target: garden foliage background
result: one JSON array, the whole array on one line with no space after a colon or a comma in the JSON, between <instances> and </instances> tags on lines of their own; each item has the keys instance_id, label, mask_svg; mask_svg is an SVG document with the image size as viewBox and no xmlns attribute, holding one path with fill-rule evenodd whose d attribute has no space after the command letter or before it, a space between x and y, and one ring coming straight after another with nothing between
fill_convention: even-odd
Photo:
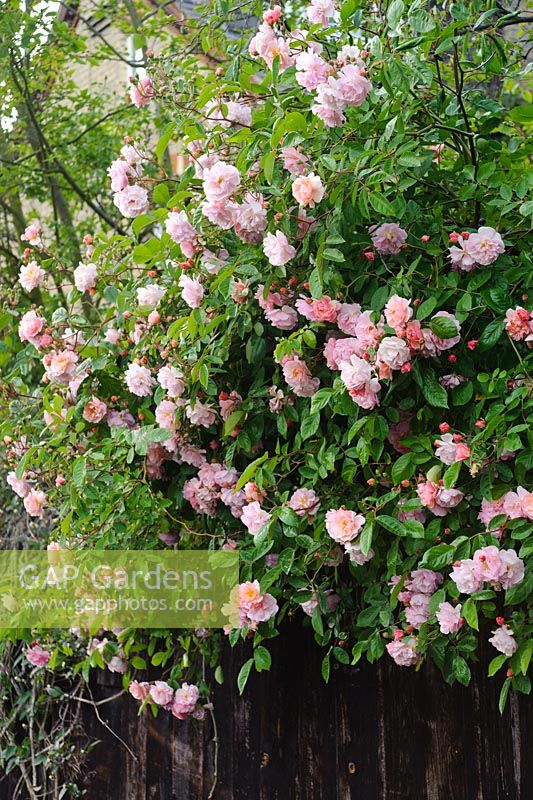
<instances>
[{"instance_id":1,"label":"garden foliage background","mask_svg":"<svg viewBox=\"0 0 533 800\"><path fill-rule=\"evenodd\" d=\"M62 697L64 679L75 680L80 692L92 668L121 672L128 691L149 711L202 718L212 712L212 681L224 681L219 659L225 640L252 639L253 655L243 663L236 683L242 693L251 671L271 668L269 643L289 616L312 628L327 682L332 665L387 658L416 669L433 659L447 681L468 684L481 636L495 647L488 675L501 683L501 710L510 690L529 693L532 496L528 480L531 463L529 347L531 343L529 221L530 97L525 43L502 35L508 27L528 20L521 10L486 2L430 4L422 1L377 3L315 1L270 9L246 3L235 12L255 16L255 29L227 38L228 3L214 3L153 54L153 42L166 36L165 17L128 2L120 24L135 35L143 66L122 105L97 90L77 90L68 65L86 58L86 41L47 11L7 4L1 21L4 135L1 150L3 287L2 430L7 481L29 516L27 533L11 546L47 547L236 549L241 559L241 584L228 631L70 632L4 631L3 658L22 674L33 699L30 716L48 713L49 696ZM17 738L17 723L29 717L25 701L9 681L4 762L31 784L32 738ZM46 771L57 770L68 746L44 726ZM143 681L148 665L160 669L160 681ZM185 157L186 169L177 173L175 154ZM110 57L105 42L92 58Z\"/></svg>"}]
</instances>

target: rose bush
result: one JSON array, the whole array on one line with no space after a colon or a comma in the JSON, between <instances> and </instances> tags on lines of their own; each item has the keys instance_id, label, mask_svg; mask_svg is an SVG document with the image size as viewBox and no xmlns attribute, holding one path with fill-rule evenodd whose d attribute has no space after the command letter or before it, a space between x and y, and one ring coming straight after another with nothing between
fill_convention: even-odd
<instances>
[{"instance_id":1,"label":"rose bush","mask_svg":"<svg viewBox=\"0 0 533 800\"><path fill-rule=\"evenodd\" d=\"M239 550L241 577L226 632L128 631L89 642L79 669L106 665L130 678L149 663L166 668L166 682L130 684L133 697L182 716L201 713L209 691L201 666L217 667L221 641L251 638L254 650L238 677L241 692L251 669L269 669L268 643L288 616L300 616L324 651L323 676L328 680L332 659L346 665L390 656L402 667L435 660L446 681L468 683L481 636L497 649L488 674L503 671L502 708L510 687L529 692L528 668L533 648L528 610L531 588L533 496L526 483L531 465L529 349L533 336L528 300L528 145L523 66L518 45L504 41L498 30L507 20L481 2L439 8L418 0L377 6L350 0L341 5L315 0L298 14L270 8L244 48L232 43L215 68L199 67L184 33L181 59L152 58L149 78L131 92L141 115L157 102L161 136L156 144L126 138L108 172L115 205L131 224L127 235L92 232L83 265L58 263L45 230L35 222L27 232L20 291L6 309L23 345L2 379L7 411L2 425L11 486L37 524L52 526L51 546L143 549L167 546ZM71 651L51 636L39 643L50 656L45 668L71 658ZM163 155L170 142L187 157L182 174L165 172ZM62 274L66 304L48 278Z\"/></svg>"}]
</instances>

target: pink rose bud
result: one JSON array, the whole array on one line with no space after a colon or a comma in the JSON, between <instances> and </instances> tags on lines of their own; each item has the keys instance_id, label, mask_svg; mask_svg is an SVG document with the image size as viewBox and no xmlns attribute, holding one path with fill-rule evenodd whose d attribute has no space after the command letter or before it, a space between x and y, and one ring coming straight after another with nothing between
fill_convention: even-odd
<instances>
[{"instance_id":1,"label":"pink rose bud","mask_svg":"<svg viewBox=\"0 0 533 800\"><path fill-rule=\"evenodd\" d=\"M474 340L468 340L467 345L468 349L472 351L475 350L479 342L479 340L472 339Z\"/></svg>"},{"instance_id":2,"label":"pink rose bud","mask_svg":"<svg viewBox=\"0 0 533 800\"><path fill-rule=\"evenodd\" d=\"M66 484L66 480L62 475L58 475L55 480L55 484L57 487L62 486Z\"/></svg>"},{"instance_id":3,"label":"pink rose bud","mask_svg":"<svg viewBox=\"0 0 533 800\"><path fill-rule=\"evenodd\" d=\"M482 429L484 428L486 424L484 420L482 419L480 419L475 422L475 427L479 428L477 429Z\"/></svg>"},{"instance_id":4,"label":"pink rose bud","mask_svg":"<svg viewBox=\"0 0 533 800\"><path fill-rule=\"evenodd\" d=\"M449 234L449 241L452 243L457 243L460 237L460 236L457 232L453 232Z\"/></svg>"},{"instance_id":5,"label":"pink rose bud","mask_svg":"<svg viewBox=\"0 0 533 800\"><path fill-rule=\"evenodd\" d=\"M429 235L422 235L420 240L424 243L426 243L431 240L430 239Z\"/></svg>"},{"instance_id":6,"label":"pink rose bud","mask_svg":"<svg viewBox=\"0 0 533 800\"><path fill-rule=\"evenodd\" d=\"M449 424L446 422L444 422L439 424L439 429L441 433L448 433L451 429Z\"/></svg>"}]
</instances>

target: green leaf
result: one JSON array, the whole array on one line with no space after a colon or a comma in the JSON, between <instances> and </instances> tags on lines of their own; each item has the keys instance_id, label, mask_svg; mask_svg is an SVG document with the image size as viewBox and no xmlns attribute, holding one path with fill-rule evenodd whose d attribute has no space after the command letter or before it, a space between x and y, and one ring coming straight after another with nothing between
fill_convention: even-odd
<instances>
[{"instance_id":1,"label":"green leaf","mask_svg":"<svg viewBox=\"0 0 533 800\"><path fill-rule=\"evenodd\" d=\"M452 674L462 685L467 686L469 685L471 677L471 671L465 659L461 656L455 654L452 664Z\"/></svg>"},{"instance_id":2,"label":"green leaf","mask_svg":"<svg viewBox=\"0 0 533 800\"><path fill-rule=\"evenodd\" d=\"M369 194L368 199L373 208L381 215L387 217L395 217L395 211L392 205L382 194L373 192Z\"/></svg>"},{"instance_id":3,"label":"green leaf","mask_svg":"<svg viewBox=\"0 0 533 800\"><path fill-rule=\"evenodd\" d=\"M337 661L342 664L346 665L350 663L350 657L348 653L342 648L336 645L333 649L333 654Z\"/></svg>"},{"instance_id":4,"label":"green leaf","mask_svg":"<svg viewBox=\"0 0 533 800\"><path fill-rule=\"evenodd\" d=\"M254 651L254 660L256 668L258 672L265 670L269 670L271 666L271 655L269 651L263 646L257 646Z\"/></svg>"},{"instance_id":5,"label":"green leaf","mask_svg":"<svg viewBox=\"0 0 533 800\"><path fill-rule=\"evenodd\" d=\"M412 459L412 454L406 453L399 457L392 466L391 473L392 480L394 484L399 484L402 480L411 478L417 469L417 465Z\"/></svg>"},{"instance_id":6,"label":"green leaf","mask_svg":"<svg viewBox=\"0 0 533 800\"><path fill-rule=\"evenodd\" d=\"M273 150L277 147L283 137L286 133L300 131L307 131L309 126L303 114L298 111L292 111L284 117L276 122L273 127L273 131L271 137L271 146Z\"/></svg>"},{"instance_id":7,"label":"green leaf","mask_svg":"<svg viewBox=\"0 0 533 800\"><path fill-rule=\"evenodd\" d=\"M336 248L326 248L323 253L324 259L335 262L342 263L346 260L344 255L341 251Z\"/></svg>"},{"instance_id":8,"label":"green leaf","mask_svg":"<svg viewBox=\"0 0 533 800\"><path fill-rule=\"evenodd\" d=\"M221 665L218 665L215 670L214 675L215 681L220 685L224 684L224 679L223 670Z\"/></svg>"},{"instance_id":9,"label":"green leaf","mask_svg":"<svg viewBox=\"0 0 533 800\"><path fill-rule=\"evenodd\" d=\"M87 471L85 457L83 456L79 456L74 463L72 474L74 485L79 488L82 487L85 482L86 478L86 473Z\"/></svg>"},{"instance_id":10,"label":"green leaf","mask_svg":"<svg viewBox=\"0 0 533 800\"><path fill-rule=\"evenodd\" d=\"M427 567L433 570L439 570L450 564L454 553L454 549L453 545L443 543L435 546L425 552L420 562L420 567Z\"/></svg>"},{"instance_id":11,"label":"green leaf","mask_svg":"<svg viewBox=\"0 0 533 800\"><path fill-rule=\"evenodd\" d=\"M267 460L268 460L269 456L268 451L248 465L241 475L236 485L236 491L242 489L245 484L252 479L260 465Z\"/></svg>"},{"instance_id":12,"label":"green leaf","mask_svg":"<svg viewBox=\"0 0 533 800\"><path fill-rule=\"evenodd\" d=\"M429 326L432 332L439 338L444 340L455 337L457 334L457 326L453 320L440 316L436 316L432 318Z\"/></svg>"},{"instance_id":13,"label":"green leaf","mask_svg":"<svg viewBox=\"0 0 533 800\"><path fill-rule=\"evenodd\" d=\"M176 122L169 122L164 128L162 133L155 148L155 154L158 160L161 161L174 131Z\"/></svg>"},{"instance_id":14,"label":"green leaf","mask_svg":"<svg viewBox=\"0 0 533 800\"><path fill-rule=\"evenodd\" d=\"M507 657L505 654L501 654L492 659L489 664L488 671L488 676L491 677L495 675L499 670L507 661Z\"/></svg>"},{"instance_id":15,"label":"green leaf","mask_svg":"<svg viewBox=\"0 0 533 800\"><path fill-rule=\"evenodd\" d=\"M143 670L147 669L147 664L146 660L139 656L135 656L131 661L131 666L132 666L137 669Z\"/></svg>"},{"instance_id":16,"label":"green leaf","mask_svg":"<svg viewBox=\"0 0 533 800\"><path fill-rule=\"evenodd\" d=\"M505 591L505 605L515 605L524 602L530 595L533 591L533 573L529 572L520 583Z\"/></svg>"},{"instance_id":17,"label":"green leaf","mask_svg":"<svg viewBox=\"0 0 533 800\"><path fill-rule=\"evenodd\" d=\"M328 653L322 660L321 671L322 676L325 682L328 683L330 675L330 658Z\"/></svg>"},{"instance_id":18,"label":"green leaf","mask_svg":"<svg viewBox=\"0 0 533 800\"><path fill-rule=\"evenodd\" d=\"M448 404L447 393L443 386L439 383L434 372L429 369L422 374L422 382L419 384L423 395L429 404L435 407L442 408L448 408Z\"/></svg>"},{"instance_id":19,"label":"green leaf","mask_svg":"<svg viewBox=\"0 0 533 800\"><path fill-rule=\"evenodd\" d=\"M461 468L462 462L458 461L448 467L443 476L443 483L445 488L449 489L453 487L457 481Z\"/></svg>"},{"instance_id":20,"label":"green leaf","mask_svg":"<svg viewBox=\"0 0 533 800\"><path fill-rule=\"evenodd\" d=\"M387 12L387 20L388 24L391 29L395 29L397 26L400 20L404 10L404 3L400 0L394 0L389 6Z\"/></svg>"},{"instance_id":21,"label":"green leaf","mask_svg":"<svg viewBox=\"0 0 533 800\"><path fill-rule=\"evenodd\" d=\"M498 704L500 713L503 714L505 707L509 691L511 684L511 678L506 678L502 687L499 698L499 702Z\"/></svg>"},{"instance_id":22,"label":"green leaf","mask_svg":"<svg viewBox=\"0 0 533 800\"><path fill-rule=\"evenodd\" d=\"M244 691L247 682L253 665L254 665L254 659L250 658L244 663L239 672L237 679L237 685L239 690L239 694L242 695Z\"/></svg>"},{"instance_id":23,"label":"green leaf","mask_svg":"<svg viewBox=\"0 0 533 800\"><path fill-rule=\"evenodd\" d=\"M470 627L476 630L479 630L477 607L475 602L472 598L468 598L461 608L461 616L463 617Z\"/></svg>"},{"instance_id":24,"label":"green leaf","mask_svg":"<svg viewBox=\"0 0 533 800\"><path fill-rule=\"evenodd\" d=\"M404 526L400 521L395 518L388 515L380 515L376 517L376 522L382 527L398 536L406 536L406 530Z\"/></svg>"},{"instance_id":25,"label":"green leaf","mask_svg":"<svg viewBox=\"0 0 533 800\"><path fill-rule=\"evenodd\" d=\"M372 542L374 525L373 521L367 520L362 530L360 537L360 543L361 551L363 555L367 555L370 550Z\"/></svg>"},{"instance_id":26,"label":"green leaf","mask_svg":"<svg viewBox=\"0 0 533 800\"><path fill-rule=\"evenodd\" d=\"M462 406L467 404L472 398L474 391L474 387L471 381L461 383L459 386L452 388L452 404L455 406Z\"/></svg>"},{"instance_id":27,"label":"green leaf","mask_svg":"<svg viewBox=\"0 0 533 800\"><path fill-rule=\"evenodd\" d=\"M482 351L493 348L499 340L503 332L505 323L503 319L494 320L486 326L479 339L478 350Z\"/></svg>"},{"instance_id":28,"label":"green leaf","mask_svg":"<svg viewBox=\"0 0 533 800\"><path fill-rule=\"evenodd\" d=\"M417 320L421 321L427 318L433 311L437 305L437 301L435 297L431 297L426 300L419 305L416 316Z\"/></svg>"},{"instance_id":29,"label":"green leaf","mask_svg":"<svg viewBox=\"0 0 533 800\"><path fill-rule=\"evenodd\" d=\"M261 159L261 165L266 179L268 183L272 183L272 179L276 157L274 152L270 151L264 155Z\"/></svg>"},{"instance_id":30,"label":"green leaf","mask_svg":"<svg viewBox=\"0 0 533 800\"><path fill-rule=\"evenodd\" d=\"M320 424L320 413L316 412L304 416L300 429L301 436L303 440L307 439L314 435L318 429Z\"/></svg>"}]
</instances>

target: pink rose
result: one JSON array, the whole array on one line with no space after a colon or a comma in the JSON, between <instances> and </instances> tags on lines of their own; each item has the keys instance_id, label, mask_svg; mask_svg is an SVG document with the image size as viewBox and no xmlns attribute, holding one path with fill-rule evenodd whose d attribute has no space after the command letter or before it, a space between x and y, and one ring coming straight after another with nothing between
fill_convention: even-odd
<instances>
[{"instance_id":1,"label":"pink rose","mask_svg":"<svg viewBox=\"0 0 533 800\"><path fill-rule=\"evenodd\" d=\"M182 372L176 368L171 366L162 366L158 372L157 379L162 388L166 390L169 396L173 398L179 397L184 393L185 389L184 381L183 380L184 376Z\"/></svg>"},{"instance_id":2,"label":"pink rose","mask_svg":"<svg viewBox=\"0 0 533 800\"><path fill-rule=\"evenodd\" d=\"M216 420L216 415L212 407L208 404L196 399L194 407L189 404L186 406L185 413L191 424L209 428Z\"/></svg>"},{"instance_id":3,"label":"pink rose","mask_svg":"<svg viewBox=\"0 0 533 800\"><path fill-rule=\"evenodd\" d=\"M204 170L203 177L203 187L206 198L210 203L217 203L225 200L232 196L238 188L240 184L241 177L237 168L222 161L219 161L208 169Z\"/></svg>"},{"instance_id":4,"label":"pink rose","mask_svg":"<svg viewBox=\"0 0 533 800\"><path fill-rule=\"evenodd\" d=\"M137 700L142 701L146 699L150 693L150 684L146 682L139 682L135 680L130 683L128 689L130 694Z\"/></svg>"},{"instance_id":5,"label":"pink rose","mask_svg":"<svg viewBox=\"0 0 533 800\"><path fill-rule=\"evenodd\" d=\"M41 227L40 222L36 221L31 223L26 227L24 232L20 237L22 241L27 241L30 245L36 246L41 244Z\"/></svg>"},{"instance_id":6,"label":"pink rose","mask_svg":"<svg viewBox=\"0 0 533 800\"><path fill-rule=\"evenodd\" d=\"M509 309L506 313L506 321L505 329L513 340L518 341L525 339L529 334L533 333L533 323L530 312L519 306L515 309Z\"/></svg>"},{"instance_id":7,"label":"pink rose","mask_svg":"<svg viewBox=\"0 0 533 800\"><path fill-rule=\"evenodd\" d=\"M313 173L308 174L310 175L297 177L292 185L292 193L297 202L303 207L313 207L322 200L325 191L320 178Z\"/></svg>"},{"instance_id":8,"label":"pink rose","mask_svg":"<svg viewBox=\"0 0 533 800\"><path fill-rule=\"evenodd\" d=\"M377 359L392 369L399 369L410 360L410 351L408 346L403 339L394 336L384 337L381 341L377 351Z\"/></svg>"},{"instance_id":9,"label":"pink rose","mask_svg":"<svg viewBox=\"0 0 533 800\"><path fill-rule=\"evenodd\" d=\"M309 160L309 158L294 147L286 147L281 150L281 155L283 159L283 167L292 175L300 175L305 174L306 164Z\"/></svg>"},{"instance_id":10,"label":"pink rose","mask_svg":"<svg viewBox=\"0 0 533 800\"><path fill-rule=\"evenodd\" d=\"M444 634L456 633L460 629L464 622L461 616L461 605L453 606L447 602L440 602L438 611L436 613L436 617L439 623L440 632Z\"/></svg>"},{"instance_id":11,"label":"pink rose","mask_svg":"<svg viewBox=\"0 0 533 800\"><path fill-rule=\"evenodd\" d=\"M265 310L265 316L272 325L282 330L292 330L298 324L298 317L296 311L291 307L287 305L283 305L280 309Z\"/></svg>"},{"instance_id":12,"label":"pink rose","mask_svg":"<svg viewBox=\"0 0 533 800\"><path fill-rule=\"evenodd\" d=\"M335 6L333 0L312 0L306 10L307 16L310 22L314 24L321 24L325 26L327 25L328 21L335 13Z\"/></svg>"},{"instance_id":13,"label":"pink rose","mask_svg":"<svg viewBox=\"0 0 533 800\"><path fill-rule=\"evenodd\" d=\"M44 508L47 504L47 496L42 490L31 489L27 495L24 498L23 502L25 509L30 516L37 517L42 515Z\"/></svg>"},{"instance_id":14,"label":"pink rose","mask_svg":"<svg viewBox=\"0 0 533 800\"><path fill-rule=\"evenodd\" d=\"M70 349L55 351L48 353L44 356L43 361L48 379L53 383L57 383L62 385L66 385L73 379L75 372L77 363L79 359L77 353Z\"/></svg>"},{"instance_id":15,"label":"pink rose","mask_svg":"<svg viewBox=\"0 0 533 800\"><path fill-rule=\"evenodd\" d=\"M40 337L39 335L46 323L45 319L41 317L32 309L24 314L20 321L18 329L19 338L23 341L27 341L38 347L40 343Z\"/></svg>"},{"instance_id":16,"label":"pink rose","mask_svg":"<svg viewBox=\"0 0 533 800\"><path fill-rule=\"evenodd\" d=\"M396 330L397 335L402 335L397 332L402 331L413 315L413 311L410 305L411 301L394 294L387 302L384 309L385 318L388 325Z\"/></svg>"},{"instance_id":17,"label":"pink rose","mask_svg":"<svg viewBox=\"0 0 533 800\"><path fill-rule=\"evenodd\" d=\"M326 529L331 538L340 544L345 544L355 539L361 530L365 522L364 516L342 507L341 509L330 509L326 514Z\"/></svg>"},{"instance_id":18,"label":"pink rose","mask_svg":"<svg viewBox=\"0 0 533 800\"><path fill-rule=\"evenodd\" d=\"M372 85L370 81L362 75L359 67L352 64L348 64L343 66L336 84L341 95L347 106L358 106L362 104L372 89Z\"/></svg>"},{"instance_id":19,"label":"pink rose","mask_svg":"<svg viewBox=\"0 0 533 800\"><path fill-rule=\"evenodd\" d=\"M37 667L43 667L47 665L51 657L51 653L44 649L39 645L33 645L32 647L27 649L25 652L26 657L30 664Z\"/></svg>"},{"instance_id":20,"label":"pink rose","mask_svg":"<svg viewBox=\"0 0 533 800\"><path fill-rule=\"evenodd\" d=\"M506 568L501 560L498 548L494 546L486 546L476 551L473 556L473 569L477 576L483 581L497 581L502 575Z\"/></svg>"},{"instance_id":21,"label":"pink rose","mask_svg":"<svg viewBox=\"0 0 533 800\"><path fill-rule=\"evenodd\" d=\"M156 407L155 416L157 424L163 429L173 432L175 429L175 416L177 407L175 403L169 400L164 400Z\"/></svg>"},{"instance_id":22,"label":"pink rose","mask_svg":"<svg viewBox=\"0 0 533 800\"><path fill-rule=\"evenodd\" d=\"M476 570L473 559L463 559L458 565L454 565L450 577L456 584L459 592L466 594L472 594L482 588L483 581Z\"/></svg>"},{"instance_id":23,"label":"pink rose","mask_svg":"<svg viewBox=\"0 0 533 800\"><path fill-rule=\"evenodd\" d=\"M95 287L97 276L97 269L96 265L92 263L86 264L80 263L73 273L74 283L79 292L84 292Z\"/></svg>"},{"instance_id":24,"label":"pink rose","mask_svg":"<svg viewBox=\"0 0 533 800\"><path fill-rule=\"evenodd\" d=\"M147 76L139 78L138 83L132 83L130 90L130 97L134 105L139 108L149 103L153 98L155 93L152 79Z\"/></svg>"},{"instance_id":25,"label":"pink rose","mask_svg":"<svg viewBox=\"0 0 533 800\"><path fill-rule=\"evenodd\" d=\"M314 491L306 488L302 488L295 491L290 498L287 504L297 515L302 517L308 515L312 516L316 514L320 507L320 500Z\"/></svg>"},{"instance_id":26,"label":"pink rose","mask_svg":"<svg viewBox=\"0 0 533 800\"><path fill-rule=\"evenodd\" d=\"M514 633L509 625L502 625L502 626L493 631L492 632L493 636L489 638L489 642L500 652L509 657L513 656L518 649L518 645L514 637Z\"/></svg>"},{"instance_id":27,"label":"pink rose","mask_svg":"<svg viewBox=\"0 0 533 800\"><path fill-rule=\"evenodd\" d=\"M136 290L138 306L153 308L157 306L165 294L166 290L165 288L157 284L149 284L144 287L140 287Z\"/></svg>"},{"instance_id":28,"label":"pink rose","mask_svg":"<svg viewBox=\"0 0 533 800\"><path fill-rule=\"evenodd\" d=\"M107 414L107 405L97 397L93 396L86 404L83 410L82 415L85 420L91 423L96 424L100 422Z\"/></svg>"},{"instance_id":29,"label":"pink rose","mask_svg":"<svg viewBox=\"0 0 533 800\"><path fill-rule=\"evenodd\" d=\"M416 650L417 641L416 637L409 637L389 642L386 646L387 652L398 666L412 666L417 664L420 660L420 656Z\"/></svg>"},{"instance_id":30,"label":"pink rose","mask_svg":"<svg viewBox=\"0 0 533 800\"><path fill-rule=\"evenodd\" d=\"M241 520L251 534L254 535L260 532L265 525L267 525L271 518L271 514L262 509L259 502L255 501L245 506L242 513Z\"/></svg>"},{"instance_id":31,"label":"pink rose","mask_svg":"<svg viewBox=\"0 0 533 800\"><path fill-rule=\"evenodd\" d=\"M411 572L410 578L405 585L408 590L412 592L432 595L443 581L443 577L440 573L427 569L421 568Z\"/></svg>"},{"instance_id":32,"label":"pink rose","mask_svg":"<svg viewBox=\"0 0 533 800\"><path fill-rule=\"evenodd\" d=\"M498 255L505 251L505 247L501 236L491 226L479 227L477 233L470 234L466 244L466 248L470 256L474 259L477 264L485 266L493 263L497 259Z\"/></svg>"},{"instance_id":33,"label":"pink rose","mask_svg":"<svg viewBox=\"0 0 533 800\"><path fill-rule=\"evenodd\" d=\"M276 234L268 233L263 241L263 250L270 263L274 266L282 266L296 256L296 251L294 247L290 245L284 233L276 230Z\"/></svg>"},{"instance_id":34,"label":"pink rose","mask_svg":"<svg viewBox=\"0 0 533 800\"><path fill-rule=\"evenodd\" d=\"M21 265L19 273L19 282L23 289L27 291L31 291L41 285L46 275L45 271L40 267L36 261L32 261L25 265Z\"/></svg>"},{"instance_id":35,"label":"pink rose","mask_svg":"<svg viewBox=\"0 0 533 800\"><path fill-rule=\"evenodd\" d=\"M504 572L499 579L502 588L506 590L518 584L523 580L525 572L524 562L518 557L514 549L500 551L499 555L504 568Z\"/></svg>"},{"instance_id":36,"label":"pink rose","mask_svg":"<svg viewBox=\"0 0 533 800\"><path fill-rule=\"evenodd\" d=\"M414 627L418 628L428 620L429 616L429 595L422 593L413 593L410 598L407 606L405 610L405 614L407 622Z\"/></svg>"},{"instance_id":37,"label":"pink rose","mask_svg":"<svg viewBox=\"0 0 533 800\"><path fill-rule=\"evenodd\" d=\"M337 301L332 300L328 295L324 295L321 299L312 301L312 312L315 320L318 321L330 322L335 323L340 305Z\"/></svg>"},{"instance_id":38,"label":"pink rose","mask_svg":"<svg viewBox=\"0 0 533 800\"><path fill-rule=\"evenodd\" d=\"M139 397L146 397L152 394L154 380L149 369L135 363L131 363L125 373L125 381L129 391Z\"/></svg>"},{"instance_id":39,"label":"pink rose","mask_svg":"<svg viewBox=\"0 0 533 800\"><path fill-rule=\"evenodd\" d=\"M297 396L304 397L308 397L314 395L319 387L321 381L317 378L313 378L305 362L295 355L283 360L282 368L285 380Z\"/></svg>"},{"instance_id":40,"label":"pink rose","mask_svg":"<svg viewBox=\"0 0 533 800\"><path fill-rule=\"evenodd\" d=\"M150 696L154 703L161 706L166 707L170 706L173 700L174 695L174 691L170 685L164 681L157 680L150 688Z\"/></svg>"},{"instance_id":41,"label":"pink rose","mask_svg":"<svg viewBox=\"0 0 533 800\"><path fill-rule=\"evenodd\" d=\"M184 719L190 714L194 712L200 695L198 686L184 682L180 688L176 690L171 708L171 712L173 716L179 719Z\"/></svg>"},{"instance_id":42,"label":"pink rose","mask_svg":"<svg viewBox=\"0 0 533 800\"><path fill-rule=\"evenodd\" d=\"M31 485L28 481L23 478L17 478L15 471L10 471L6 477L6 481L10 487L19 497L24 498L30 493L31 489Z\"/></svg>"},{"instance_id":43,"label":"pink rose","mask_svg":"<svg viewBox=\"0 0 533 800\"><path fill-rule=\"evenodd\" d=\"M128 218L134 218L139 216L147 211L149 206L147 189L136 184L128 186L121 191L115 193L113 197L113 201L115 205L123 215Z\"/></svg>"},{"instance_id":44,"label":"pink rose","mask_svg":"<svg viewBox=\"0 0 533 800\"><path fill-rule=\"evenodd\" d=\"M349 336L356 336L356 324L361 314L361 308L359 304L355 303L351 304L345 303L341 303L337 315L337 325L341 331Z\"/></svg>"},{"instance_id":45,"label":"pink rose","mask_svg":"<svg viewBox=\"0 0 533 800\"><path fill-rule=\"evenodd\" d=\"M400 252L407 238L407 232L400 227L397 223L382 223L381 225L370 228L371 238L375 248L380 253L384 255L394 255Z\"/></svg>"},{"instance_id":46,"label":"pink rose","mask_svg":"<svg viewBox=\"0 0 533 800\"><path fill-rule=\"evenodd\" d=\"M183 273L179 279L178 283L182 290L182 297L185 303L192 309L200 307L204 294L204 288L198 279L192 279Z\"/></svg>"}]
</instances>

